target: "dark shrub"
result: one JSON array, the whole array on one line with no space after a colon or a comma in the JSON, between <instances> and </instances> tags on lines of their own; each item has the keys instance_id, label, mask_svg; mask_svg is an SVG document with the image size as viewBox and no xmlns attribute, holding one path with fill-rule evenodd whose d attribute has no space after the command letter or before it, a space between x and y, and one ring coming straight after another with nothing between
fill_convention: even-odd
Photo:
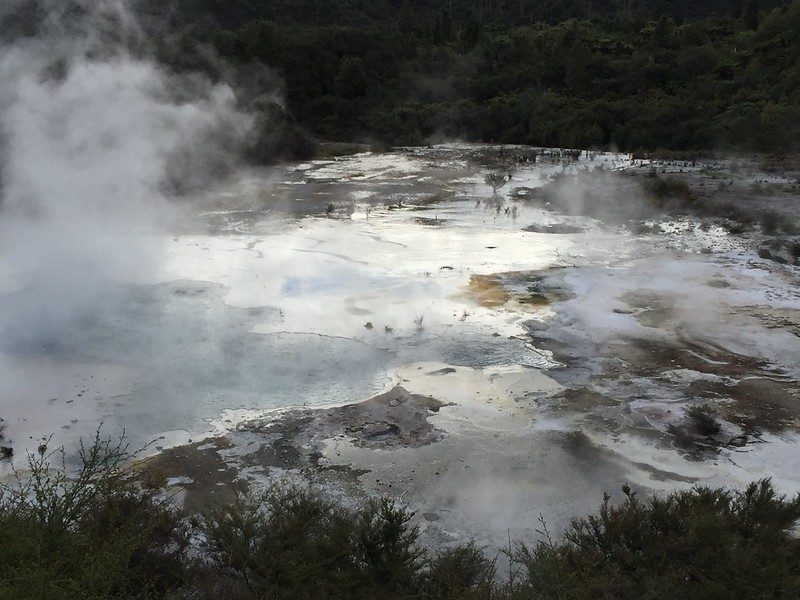
<instances>
[{"instance_id":1,"label":"dark shrub","mask_svg":"<svg viewBox=\"0 0 800 600\"><path fill-rule=\"evenodd\" d=\"M511 555L523 576L518 586L524 590L522 597L541 599L600 599L631 600L673 598L677 599L704 598L727 599L774 598L787 599L800 597L800 541L788 533L800 517L800 499L788 500L775 491L767 479L750 484L743 492L699 487L644 502L632 492L621 505L612 505L606 495L598 513L572 522L562 543L541 543L534 547L519 544Z\"/></svg>"}]
</instances>

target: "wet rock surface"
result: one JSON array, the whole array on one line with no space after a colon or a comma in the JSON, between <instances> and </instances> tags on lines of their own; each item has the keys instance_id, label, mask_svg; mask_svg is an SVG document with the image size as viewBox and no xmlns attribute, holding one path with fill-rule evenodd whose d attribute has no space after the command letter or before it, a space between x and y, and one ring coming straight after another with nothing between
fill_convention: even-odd
<instances>
[{"instance_id":1,"label":"wet rock surface","mask_svg":"<svg viewBox=\"0 0 800 600\"><path fill-rule=\"evenodd\" d=\"M363 402L329 409L311 409L287 411L278 416L244 423L229 435L167 450L140 463L137 469L140 477L146 485L170 487L165 482L170 478L177 478L176 486L184 490L183 504L187 510L202 510L206 505L229 501L237 494L249 490L247 478L240 475L254 470L263 474L302 471L307 474L327 475L327 479L350 482L367 471L342 465L333 465L323 454L326 440L338 437L357 447L375 450L391 450L403 448L417 448L441 440L445 433L429 423L428 418L446 404L429 397L410 393L399 385L390 390Z\"/></svg>"},{"instance_id":2,"label":"wet rock surface","mask_svg":"<svg viewBox=\"0 0 800 600\"><path fill-rule=\"evenodd\" d=\"M372 495L388 495L416 510L425 540L442 545L471 538L501 548L509 536L532 539L541 513L556 533L573 517L594 510L606 491L618 499L622 488L646 494L695 484L732 485L771 475L783 492L797 491L800 354L800 276L789 258L796 240L779 218L760 221L762 209L797 216L796 185L788 175L753 188L756 176L727 162L645 161L628 156L527 149L517 151L456 146L412 149L287 166L268 178L252 175L208 199L190 235L167 239L174 282L145 287L146 302L132 303L128 328L79 332L89 358L108 360L120 339L127 342L124 364L142 367L144 377L69 397L63 418L75 430L96 415L128 410L128 419L151 417L148 426L179 430L213 420L216 437L163 451L141 466L142 480L195 510L291 477L309 480L346 503ZM180 343L151 362L165 330ZM486 168L502 172L504 186L495 190L485 183ZM13 435L39 443L30 421ZM57 383L34 402L60 395ZM167 426L162 419L167 397L173 402ZM287 214L266 216L281 204ZM163 447L181 442L168 435Z\"/></svg>"},{"instance_id":3,"label":"wet rock surface","mask_svg":"<svg viewBox=\"0 0 800 600\"><path fill-rule=\"evenodd\" d=\"M314 463L322 441L338 435L346 436L356 446L374 449L414 448L437 441L444 434L428 422L428 417L445 405L431 397L408 393L402 386L397 386L387 392L365 401L336 408L290 412L276 420L271 419L246 423L240 427L240 431L259 433L275 439L270 444L269 449L263 447L254 457L255 462L266 465L293 468ZM308 452L298 452L299 447L307 448Z\"/></svg>"},{"instance_id":4,"label":"wet rock surface","mask_svg":"<svg viewBox=\"0 0 800 600\"><path fill-rule=\"evenodd\" d=\"M221 452L231 447L230 442L224 438L215 438L169 449L135 464L134 473L141 485L148 488L160 489L174 501L178 502L189 512L201 512L214 506L227 504L235 500L238 494L246 493L248 486L239 476L239 471L224 460Z\"/></svg>"},{"instance_id":5,"label":"wet rock surface","mask_svg":"<svg viewBox=\"0 0 800 600\"><path fill-rule=\"evenodd\" d=\"M659 443L672 447L694 460L715 455L722 448L761 442L761 434L797 431L800 424L800 385L791 358L783 365L765 356L732 351L713 337L708 322L702 327L692 328L692 320L688 318L680 290L643 288L621 293L616 299L625 305L611 310L622 318L631 319L648 330L648 336L635 337L619 333L605 343L575 343L574 332L579 323L555 319L549 328L536 327L529 330L534 344L553 353L554 359L563 363L565 368L553 370L552 375L570 388L559 396L562 406L583 412L590 427L613 431L651 431ZM796 309L760 306L726 306L725 313L732 322L718 324L735 332L736 323L755 325L761 331L779 328L784 335L796 336ZM709 420L703 428L693 416L699 408L708 412ZM724 290L730 286L714 286Z\"/></svg>"},{"instance_id":6,"label":"wet rock surface","mask_svg":"<svg viewBox=\"0 0 800 600\"><path fill-rule=\"evenodd\" d=\"M595 190L586 178L576 197L559 196L556 185L541 189L511 180L505 196L476 197L474 209L486 222L507 219L511 225L526 206L544 211L525 227L524 235L557 234L574 237L576 243L547 268L467 269L454 256L431 267L424 277L459 276L466 280L459 297L475 308L452 310L455 321L469 325L480 310L518 324L517 333L486 331L493 340L519 340L558 386L537 393L523 386L508 390L505 400L474 386L457 362L422 372L432 394L419 393L400 377L397 387L363 402L327 409L285 411L241 424L225 435L225 447L197 447L196 452L215 452L247 488L288 475L311 479L332 493L353 500L373 494L395 496L418 512L424 539L437 545L472 536L501 545L510 523L534 523L542 511L557 530L573 516L593 509L604 493L633 488L643 493L702 483L725 484L740 477L774 476L785 485L792 485L791 460L759 459L767 447L792 448L800 419L800 352L794 340L800 335L800 278L789 261L759 258L759 246L788 255L793 240L769 241L735 211L720 210L728 202L748 202L745 186L717 186L717 172L699 164L663 164L654 175L648 165L626 170L622 187L605 175ZM388 209L395 215L407 211L415 225L439 234L457 226L462 215L443 208L458 197L429 190L423 199L406 194L393 200ZM380 307L363 308L353 300L347 309L371 335L397 335L392 326L379 321ZM640 195L642 179L678 197L642 205L618 206L619 198ZM775 205L763 195L757 199L758 210L797 211L780 192ZM413 344L420 352L435 339L420 317ZM485 258L503 256L505 241L501 238L482 245ZM714 205L710 214L686 216L707 201ZM459 401L448 401L446 390L465 389ZM659 182L660 177L680 177L689 183ZM470 355L479 355L482 342L477 342ZM510 404L512 412L492 412ZM638 238L616 237L620 230ZM514 534L535 536L524 528Z\"/></svg>"}]
</instances>

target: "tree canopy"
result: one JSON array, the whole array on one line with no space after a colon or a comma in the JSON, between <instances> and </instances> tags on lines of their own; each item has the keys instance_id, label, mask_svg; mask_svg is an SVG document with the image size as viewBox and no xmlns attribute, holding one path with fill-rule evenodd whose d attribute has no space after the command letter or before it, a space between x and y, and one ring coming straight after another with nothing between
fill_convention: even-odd
<instances>
[{"instance_id":1,"label":"tree canopy","mask_svg":"<svg viewBox=\"0 0 800 600\"><path fill-rule=\"evenodd\" d=\"M553 146L611 148L630 151L666 149L675 151L732 150L784 153L800 151L800 0L716 0L702 3L685 0L583 0L572 2L516 0L280 0L265 2L252 0L138 0L135 4L161 63L177 71L202 71L214 79L228 79L247 109L264 116L256 121L288 141L276 144L277 158L307 155L311 140L411 144L444 139ZM38 11L29 8L3 17L0 32L34 32ZM266 108L262 98L275 92L278 79L282 100ZM274 157L262 147L250 156ZM270 73L270 77L251 77L255 69Z\"/></svg>"}]
</instances>

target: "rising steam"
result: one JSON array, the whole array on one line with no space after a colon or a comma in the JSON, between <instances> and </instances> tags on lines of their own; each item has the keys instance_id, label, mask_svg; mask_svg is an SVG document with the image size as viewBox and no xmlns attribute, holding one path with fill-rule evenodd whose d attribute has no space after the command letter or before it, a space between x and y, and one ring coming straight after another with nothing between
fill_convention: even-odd
<instances>
[{"instance_id":1,"label":"rising steam","mask_svg":"<svg viewBox=\"0 0 800 600\"><path fill-rule=\"evenodd\" d=\"M25 301L4 317L7 343L12 333L35 339L68 330L79 319L93 311L101 290L110 282L140 280L142 275L158 269L158 243L153 240L178 215L167 198L168 192L196 186L216 165L233 163L238 140L245 136L251 119L239 111L231 88L198 78L176 77L147 58L146 43L124 3L108 0L81 0L70 3L40 2L38 11L30 11L30 3L10 3L0 10L0 20L27 15L26 29L33 34L6 41L0 56L0 152L2 159L0 202L0 292L25 291Z\"/></svg>"}]
</instances>

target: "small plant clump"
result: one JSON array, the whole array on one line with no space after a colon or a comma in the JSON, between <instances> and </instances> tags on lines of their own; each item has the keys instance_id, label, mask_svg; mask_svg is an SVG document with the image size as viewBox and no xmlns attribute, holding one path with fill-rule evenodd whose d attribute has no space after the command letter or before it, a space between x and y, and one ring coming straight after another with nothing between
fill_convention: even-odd
<instances>
[{"instance_id":1,"label":"small plant clump","mask_svg":"<svg viewBox=\"0 0 800 600\"><path fill-rule=\"evenodd\" d=\"M510 177L507 177L505 173L494 171L486 175L484 179L485 183L491 186L492 188L493 195L510 180Z\"/></svg>"},{"instance_id":2,"label":"small plant clump","mask_svg":"<svg viewBox=\"0 0 800 600\"><path fill-rule=\"evenodd\" d=\"M9 459L13 457L14 453L13 447L9 444L7 445L4 434L5 428L5 424L4 420L0 418L0 460L5 459Z\"/></svg>"},{"instance_id":3,"label":"small plant clump","mask_svg":"<svg viewBox=\"0 0 800 600\"><path fill-rule=\"evenodd\" d=\"M691 203L695 199L686 181L682 179L661 177L651 174L645 184L645 188L654 200L659 206L665 203L669 200L679 200L687 204Z\"/></svg>"},{"instance_id":4,"label":"small plant clump","mask_svg":"<svg viewBox=\"0 0 800 600\"><path fill-rule=\"evenodd\" d=\"M716 414L711 407L703 405L693 405L686 409L685 413L694 431L703 436L713 436L720 432L721 425L716 418Z\"/></svg>"}]
</instances>

